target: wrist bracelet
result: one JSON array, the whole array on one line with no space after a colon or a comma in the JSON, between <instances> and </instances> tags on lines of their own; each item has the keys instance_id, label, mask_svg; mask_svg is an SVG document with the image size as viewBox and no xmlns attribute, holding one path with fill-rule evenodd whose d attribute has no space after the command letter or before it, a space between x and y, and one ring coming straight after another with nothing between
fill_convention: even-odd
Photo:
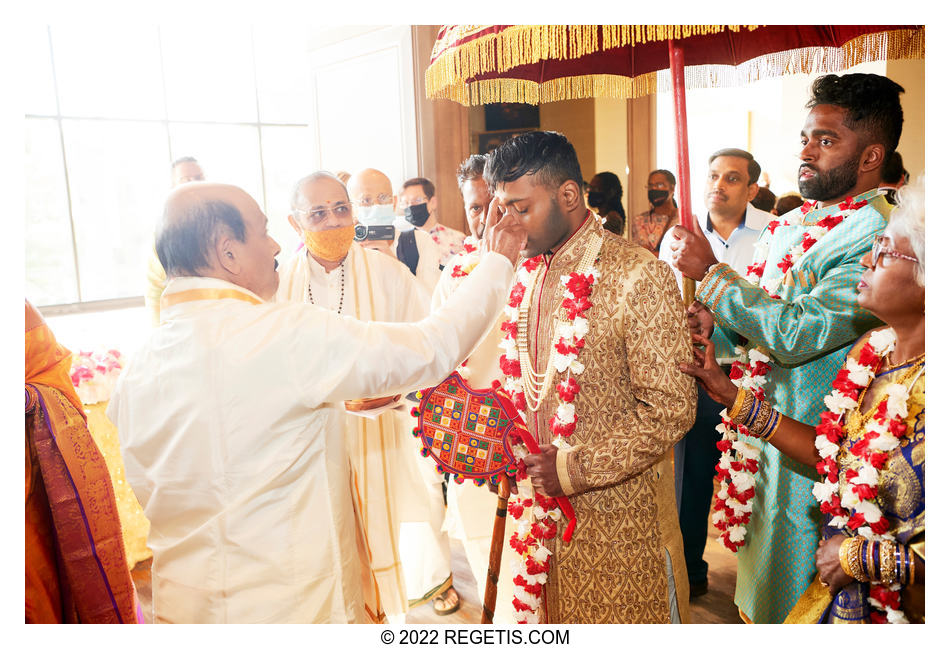
<instances>
[{"instance_id":1,"label":"wrist bracelet","mask_svg":"<svg viewBox=\"0 0 950 649\"><path fill-rule=\"evenodd\" d=\"M840 565L843 572L849 577L853 579L854 575L851 571L849 563L849 556L850 542L853 540L849 537L844 539L839 547L838 556Z\"/></svg>"},{"instance_id":2,"label":"wrist bracelet","mask_svg":"<svg viewBox=\"0 0 950 649\"><path fill-rule=\"evenodd\" d=\"M778 426L782 417L780 413L773 408L772 404L765 400L759 400L752 397L753 403L747 416L743 424L747 429L747 435L768 441L774 433Z\"/></svg>"},{"instance_id":3,"label":"wrist bracelet","mask_svg":"<svg viewBox=\"0 0 950 649\"><path fill-rule=\"evenodd\" d=\"M728 409L727 416L731 419L736 420L745 403L747 390L743 388L739 388L736 398L729 410Z\"/></svg>"},{"instance_id":4,"label":"wrist bracelet","mask_svg":"<svg viewBox=\"0 0 950 649\"><path fill-rule=\"evenodd\" d=\"M862 565L864 561L865 551L864 553L866 543L861 537L852 537L850 540L848 555L848 563L851 575L856 581L863 582L869 581L868 576Z\"/></svg>"},{"instance_id":5,"label":"wrist bracelet","mask_svg":"<svg viewBox=\"0 0 950 649\"><path fill-rule=\"evenodd\" d=\"M879 548L878 550L880 566L879 571L880 581L888 585L894 583L896 578L896 543L892 541L883 541L878 544Z\"/></svg>"},{"instance_id":6,"label":"wrist bracelet","mask_svg":"<svg viewBox=\"0 0 950 649\"><path fill-rule=\"evenodd\" d=\"M903 546L895 543L895 555L896 574L895 581L901 584L905 584L906 582L907 573L905 564L906 556Z\"/></svg>"}]
</instances>

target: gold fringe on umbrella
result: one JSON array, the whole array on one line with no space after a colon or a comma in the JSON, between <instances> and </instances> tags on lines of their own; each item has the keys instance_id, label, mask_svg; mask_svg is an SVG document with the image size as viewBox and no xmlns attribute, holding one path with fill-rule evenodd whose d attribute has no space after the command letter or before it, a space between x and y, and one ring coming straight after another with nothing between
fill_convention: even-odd
<instances>
[{"instance_id":1,"label":"gold fringe on umbrella","mask_svg":"<svg viewBox=\"0 0 950 649\"><path fill-rule=\"evenodd\" d=\"M715 65L690 66L685 69L686 88L714 88L742 86L760 80L795 74L822 74L839 72L867 62L906 59L923 59L925 52L924 43L925 37L923 28L874 33L861 36L849 41L839 48L831 47L809 47L763 55L745 62L737 66ZM670 91L669 75L663 75L658 90Z\"/></svg>"},{"instance_id":2,"label":"gold fringe on umbrella","mask_svg":"<svg viewBox=\"0 0 950 649\"><path fill-rule=\"evenodd\" d=\"M841 71L862 63L875 61L924 58L924 28L865 34L849 41L841 47L808 47L764 55L736 66L718 65L686 66L685 79L687 88L734 87L765 79L800 73L827 73ZM430 83L431 65L426 74L427 97L449 99L466 106L503 102L534 104L573 99L596 98L631 99L669 90L669 76L652 72L632 78L620 75L590 74L552 79L541 84L528 80L499 78L466 83L458 82L432 89ZM667 39L672 32L674 39L704 33L700 30L717 26L602 26L603 41L613 48L636 42ZM575 53L590 46L589 34L581 30L569 31L563 32L577 41L566 40L554 46L549 42L547 51ZM498 52L482 40L481 63L488 63L495 60L490 52ZM518 32L518 38L532 38L541 34L525 29ZM531 42L532 56L538 51L539 43ZM454 61L455 57L446 55L442 60Z\"/></svg>"},{"instance_id":3,"label":"gold fringe on umbrella","mask_svg":"<svg viewBox=\"0 0 950 649\"><path fill-rule=\"evenodd\" d=\"M486 27L475 25L453 29L433 47L433 62L426 71L426 93L429 98L452 98L450 88L482 74L493 72L502 73L518 66L534 64L544 60L570 60L608 49L643 43L718 33L727 30L754 29L756 26L722 25L516 25L507 27L496 33L489 33L458 45L450 44L484 31Z\"/></svg>"}]
</instances>

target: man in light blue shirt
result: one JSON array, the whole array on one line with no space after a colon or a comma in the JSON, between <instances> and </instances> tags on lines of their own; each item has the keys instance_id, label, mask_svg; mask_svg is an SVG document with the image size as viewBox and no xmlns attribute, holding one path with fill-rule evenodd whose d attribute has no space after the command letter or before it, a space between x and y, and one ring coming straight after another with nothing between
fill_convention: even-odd
<instances>
[{"instance_id":1,"label":"man in light blue shirt","mask_svg":"<svg viewBox=\"0 0 950 649\"><path fill-rule=\"evenodd\" d=\"M717 260L728 264L742 274L753 260L754 246L760 233L774 216L749 204L759 190L757 183L761 169L750 153L740 149L723 149L711 154L706 180L705 201L708 212L699 222L699 229L707 239ZM691 599L705 593L708 588L707 572L708 564L703 560L710 504L713 492L713 480L720 453L716 447L719 436L715 429L720 421L719 412L723 409L700 389L695 424L675 447L674 456L676 493ZM721 336L718 327L713 334L719 364L728 365L735 359L733 345ZM661 242L658 258L672 266L672 236L669 230ZM679 271L673 267L677 280L682 280Z\"/></svg>"}]
</instances>

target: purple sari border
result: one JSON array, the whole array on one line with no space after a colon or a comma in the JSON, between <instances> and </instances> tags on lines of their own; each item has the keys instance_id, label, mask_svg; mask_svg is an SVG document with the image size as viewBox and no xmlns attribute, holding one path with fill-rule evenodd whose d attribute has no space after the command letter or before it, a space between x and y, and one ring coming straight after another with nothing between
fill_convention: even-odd
<instances>
[{"instance_id":1,"label":"purple sari border","mask_svg":"<svg viewBox=\"0 0 950 649\"><path fill-rule=\"evenodd\" d=\"M111 601L115 615L120 623L124 622L120 610L104 567L100 558L80 495L69 469L60 452L60 458L78 507L86 532L87 538L92 550L93 556ZM36 390L37 401L43 411L45 422L45 427L58 452L59 446L52 426L48 425L50 421L48 410L45 401L40 393Z\"/></svg>"}]
</instances>

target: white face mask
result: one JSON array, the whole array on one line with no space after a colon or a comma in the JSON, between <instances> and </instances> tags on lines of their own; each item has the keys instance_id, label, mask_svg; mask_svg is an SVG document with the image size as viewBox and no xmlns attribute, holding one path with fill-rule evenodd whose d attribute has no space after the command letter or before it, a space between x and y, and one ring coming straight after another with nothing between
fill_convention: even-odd
<instances>
[{"instance_id":1,"label":"white face mask","mask_svg":"<svg viewBox=\"0 0 950 649\"><path fill-rule=\"evenodd\" d=\"M365 225L393 225L396 217L392 204L386 204L382 205L358 206L357 217L359 222Z\"/></svg>"}]
</instances>

